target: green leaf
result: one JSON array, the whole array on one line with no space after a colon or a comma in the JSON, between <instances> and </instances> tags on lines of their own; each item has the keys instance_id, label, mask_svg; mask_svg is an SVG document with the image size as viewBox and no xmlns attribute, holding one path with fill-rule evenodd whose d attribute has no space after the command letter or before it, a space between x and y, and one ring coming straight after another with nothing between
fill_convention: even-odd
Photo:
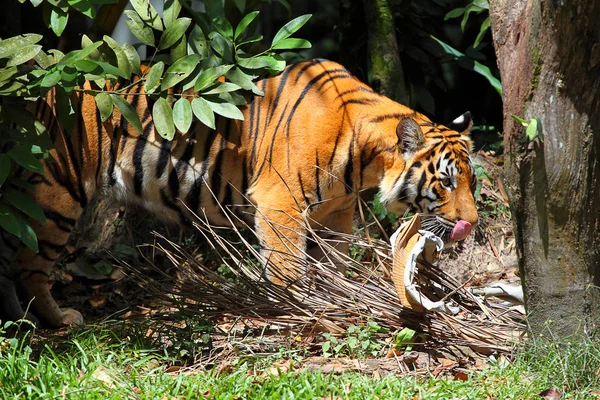
<instances>
[{"instance_id":1,"label":"green leaf","mask_svg":"<svg viewBox=\"0 0 600 400\"><path fill-rule=\"evenodd\" d=\"M154 104L152 111L154 125L159 134L164 138L168 140L172 140L175 134L175 129L173 117L173 111L170 106L168 102L165 98L159 98Z\"/></svg>"},{"instance_id":2,"label":"green leaf","mask_svg":"<svg viewBox=\"0 0 600 400\"><path fill-rule=\"evenodd\" d=\"M513 114L512 116L511 114L511 118L516 121L520 123L523 127L527 127L528 125L528 124L526 120Z\"/></svg>"},{"instance_id":3,"label":"green leaf","mask_svg":"<svg viewBox=\"0 0 600 400\"><path fill-rule=\"evenodd\" d=\"M101 121L104 122L109 118L113 111L113 102L109 94L105 93L98 93L94 98L101 117Z\"/></svg>"},{"instance_id":4,"label":"green leaf","mask_svg":"<svg viewBox=\"0 0 600 400\"><path fill-rule=\"evenodd\" d=\"M194 91L200 91L208 86L214 82L218 78L223 75L226 75L232 67L231 65L221 65L217 67L212 67L202 72L194 86Z\"/></svg>"},{"instance_id":5,"label":"green leaf","mask_svg":"<svg viewBox=\"0 0 600 400\"><path fill-rule=\"evenodd\" d=\"M188 38L188 54L198 54L205 58L209 57L209 46L207 43L206 38L199 25L195 25L190 34Z\"/></svg>"},{"instance_id":6,"label":"green leaf","mask_svg":"<svg viewBox=\"0 0 600 400\"><path fill-rule=\"evenodd\" d=\"M67 24L69 15L68 16L68 12L56 7L52 7L50 14L50 26L53 31L57 36L61 36Z\"/></svg>"},{"instance_id":7,"label":"green leaf","mask_svg":"<svg viewBox=\"0 0 600 400\"><path fill-rule=\"evenodd\" d=\"M163 19L164 24L167 29L175 22L182 8L181 3L177 0L165 0L164 4Z\"/></svg>"},{"instance_id":8,"label":"green leaf","mask_svg":"<svg viewBox=\"0 0 600 400\"><path fill-rule=\"evenodd\" d=\"M244 120L244 116L238 107L234 105L227 102L218 102L208 101L211 108L214 112L227 118L235 119L240 120Z\"/></svg>"},{"instance_id":9,"label":"green leaf","mask_svg":"<svg viewBox=\"0 0 600 400\"><path fill-rule=\"evenodd\" d=\"M36 34L25 34L5 39L0 42L0 58L6 58L10 56L14 53L20 50L29 45L35 44L41 40L43 36Z\"/></svg>"},{"instance_id":10,"label":"green leaf","mask_svg":"<svg viewBox=\"0 0 600 400\"><path fill-rule=\"evenodd\" d=\"M230 23L226 18L222 17L218 17L213 19L213 24L215 28L220 34L226 38L233 39L233 29Z\"/></svg>"},{"instance_id":11,"label":"green leaf","mask_svg":"<svg viewBox=\"0 0 600 400\"><path fill-rule=\"evenodd\" d=\"M465 12L461 21L461 31L463 32L465 31L465 27L471 13L474 12L477 14L482 12L484 9L475 5L474 4L473 2L466 7Z\"/></svg>"},{"instance_id":12,"label":"green leaf","mask_svg":"<svg viewBox=\"0 0 600 400\"><path fill-rule=\"evenodd\" d=\"M121 113L130 124L141 134L143 133L142 125L138 114L131 104L123 98L116 94L111 93L110 96L114 104Z\"/></svg>"},{"instance_id":13,"label":"green leaf","mask_svg":"<svg viewBox=\"0 0 600 400\"><path fill-rule=\"evenodd\" d=\"M222 82L224 83L219 83L218 85L211 89L204 92L203 91L203 95L207 95L223 93L235 91L239 89L241 89L241 87L236 84L227 82Z\"/></svg>"},{"instance_id":14,"label":"green leaf","mask_svg":"<svg viewBox=\"0 0 600 400\"><path fill-rule=\"evenodd\" d=\"M473 61L474 67L471 69L475 72L485 77L492 86L497 92L501 97L502 93L502 86L499 79L495 78L488 67L474 60ZM446 53L450 54L458 58L465 57L465 55L432 35L429 36L443 47L442 48L447 52Z\"/></svg>"},{"instance_id":15,"label":"green leaf","mask_svg":"<svg viewBox=\"0 0 600 400\"><path fill-rule=\"evenodd\" d=\"M225 63L231 63L233 60L233 51L234 47L233 43L218 32L211 32L209 35L210 43L211 47L216 53L222 57Z\"/></svg>"},{"instance_id":16,"label":"green leaf","mask_svg":"<svg viewBox=\"0 0 600 400\"><path fill-rule=\"evenodd\" d=\"M473 5L477 6L483 9L489 9L489 1L487 0L473 0Z\"/></svg>"},{"instance_id":17,"label":"green leaf","mask_svg":"<svg viewBox=\"0 0 600 400\"><path fill-rule=\"evenodd\" d=\"M151 27L159 31L163 31L163 27L162 22L156 10L152 5L149 0L130 0L130 2L134 8L137 13L143 21Z\"/></svg>"},{"instance_id":18,"label":"green leaf","mask_svg":"<svg viewBox=\"0 0 600 400\"><path fill-rule=\"evenodd\" d=\"M143 21L137 13L133 10L124 10L124 14L131 19L125 21L126 25L132 33L140 42L149 46L155 47L155 40L153 31L151 27Z\"/></svg>"},{"instance_id":19,"label":"green leaf","mask_svg":"<svg viewBox=\"0 0 600 400\"><path fill-rule=\"evenodd\" d=\"M447 13L444 17L444 21L449 20L447 19L455 18L459 17L464 14L465 8L456 8Z\"/></svg>"},{"instance_id":20,"label":"green leaf","mask_svg":"<svg viewBox=\"0 0 600 400\"><path fill-rule=\"evenodd\" d=\"M71 65L75 62L84 59L89 56L93 53L102 45L102 41L98 41L85 46L83 49L79 50L72 51L66 54L57 64L60 65Z\"/></svg>"},{"instance_id":21,"label":"green leaf","mask_svg":"<svg viewBox=\"0 0 600 400\"><path fill-rule=\"evenodd\" d=\"M19 237L24 244L38 254L39 250L37 237L33 229L26 220L19 215L14 213L14 215L20 227L20 233Z\"/></svg>"},{"instance_id":22,"label":"green leaf","mask_svg":"<svg viewBox=\"0 0 600 400\"><path fill-rule=\"evenodd\" d=\"M84 60L79 60L74 63L77 68L84 72L91 73L98 73L102 72L106 74L118 76L125 78L128 78L120 69L107 63L98 61ZM98 68L101 70L99 72Z\"/></svg>"},{"instance_id":23,"label":"green leaf","mask_svg":"<svg viewBox=\"0 0 600 400\"><path fill-rule=\"evenodd\" d=\"M226 78L232 82L236 84L246 90L251 90L255 95L263 96L264 92L257 87L252 80L256 77L252 76L245 73L238 68L234 68L236 69L231 70L226 74Z\"/></svg>"},{"instance_id":24,"label":"green leaf","mask_svg":"<svg viewBox=\"0 0 600 400\"><path fill-rule=\"evenodd\" d=\"M187 133L191 125L192 121L192 110L190 102L187 98L182 97L174 103L173 112L173 117L174 123L178 130L183 133Z\"/></svg>"},{"instance_id":25,"label":"green leaf","mask_svg":"<svg viewBox=\"0 0 600 400\"><path fill-rule=\"evenodd\" d=\"M171 61L174 62L184 57L187 53L187 42L186 37L184 34L170 49L170 53Z\"/></svg>"},{"instance_id":26,"label":"green leaf","mask_svg":"<svg viewBox=\"0 0 600 400\"><path fill-rule=\"evenodd\" d=\"M46 218L40 206L36 203L32 197L25 193L11 188L7 188L2 191L2 197L15 208L20 210L27 215L32 218L42 222L46 222Z\"/></svg>"},{"instance_id":27,"label":"green leaf","mask_svg":"<svg viewBox=\"0 0 600 400\"><path fill-rule=\"evenodd\" d=\"M490 19L488 16L483 22L480 28L480 31L475 40L474 45L473 43L473 48L477 48L481 42L481 41L490 27Z\"/></svg>"},{"instance_id":28,"label":"green leaf","mask_svg":"<svg viewBox=\"0 0 600 400\"><path fill-rule=\"evenodd\" d=\"M259 57L245 58L239 58L238 63L241 67L249 69L254 69L267 68L280 69L280 63L283 62L283 67L285 67L285 61L277 61L274 57L270 56L257 56Z\"/></svg>"},{"instance_id":29,"label":"green leaf","mask_svg":"<svg viewBox=\"0 0 600 400\"><path fill-rule=\"evenodd\" d=\"M49 67L53 64L54 64L53 60L42 50L40 50L40 52L36 55L35 60L40 67L44 69L50 68Z\"/></svg>"},{"instance_id":30,"label":"green leaf","mask_svg":"<svg viewBox=\"0 0 600 400\"><path fill-rule=\"evenodd\" d=\"M57 70L53 70L55 71L50 71L46 74L42 80L40 85L43 90L47 91L54 87L61 79L61 72Z\"/></svg>"},{"instance_id":31,"label":"green leaf","mask_svg":"<svg viewBox=\"0 0 600 400\"><path fill-rule=\"evenodd\" d=\"M238 43L238 47L246 44L251 43L257 42L263 40L263 35L254 35Z\"/></svg>"},{"instance_id":32,"label":"green leaf","mask_svg":"<svg viewBox=\"0 0 600 400\"><path fill-rule=\"evenodd\" d=\"M22 236L21 235L21 227L16 217L14 212L9 208L2 204L0 204L0 226L8 232L18 237Z\"/></svg>"},{"instance_id":33,"label":"green leaf","mask_svg":"<svg viewBox=\"0 0 600 400\"><path fill-rule=\"evenodd\" d=\"M161 61L152 66L146 77L146 81L144 87L146 93L150 94L154 92L159 86L162 76L164 68L164 63Z\"/></svg>"},{"instance_id":34,"label":"green leaf","mask_svg":"<svg viewBox=\"0 0 600 400\"><path fill-rule=\"evenodd\" d=\"M165 90L175 85L187 77L193 72L200 60L200 55L193 54L184 57L175 62L166 72L161 84L161 90Z\"/></svg>"},{"instance_id":35,"label":"green leaf","mask_svg":"<svg viewBox=\"0 0 600 400\"><path fill-rule=\"evenodd\" d=\"M198 97L193 99L191 106L194 114L203 124L212 129L215 129L215 117L210 105L206 99Z\"/></svg>"},{"instance_id":36,"label":"green leaf","mask_svg":"<svg viewBox=\"0 0 600 400\"><path fill-rule=\"evenodd\" d=\"M63 87L57 86L55 90L56 96L56 105L55 107L58 118L64 129L67 133L71 133L76 123L76 115L73 106L71 96L67 93Z\"/></svg>"},{"instance_id":37,"label":"green leaf","mask_svg":"<svg viewBox=\"0 0 600 400\"><path fill-rule=\"evenodd\" d=\"M0 186L2 186L6 180L10 172L12 163L11 164L11 160L9 156L5 154L0 154Z\"/></svg>"},{"instance_id":38,"label":"green leaf","mask_svg":"<svg viewBox=\"0 0 600 400\"><path fill-rule=\"evenodd\" d=\"M220 99L228 103L238 106L247 104L246 98L238 92L226 92L224 93L220 93L216 96Z\"/></svg>"},{"instance_id":39,"label":"green leaf","mask_svg":"<svg viewBox=\"0 0 600 400\"><path fill-rule=\"evenodd\" d=\"M18 164L25 168L37 173L42 174L44 173L44 169L43 165L38 158L31 154L30 150L22 146L17 146L8 151L6 154Z\"/></svg>"},{"instance_id":40,"label":"green leaf","mask_svg":"<svg viewBox=\"0 0 600 400\"><path fill-rule=\"evenodd\" d=\"M132 45L125 43L121 48L125 54L131 67L132 73L136 74L140 74L140 68L141 62L140 57L136 49Z\"/></svg>"},{"instance_id":41,"label":"green leaf","mask_svg":"<svg viewBox=\"0 0 600 400\"><path fill-rule=\"evenodd\" d=\"M103 38L109 47L113 50L115 55L117 59L117 65L120 70L125 74L126 79L130 79L132 72L132 67L126 54L120 46L114 39L109 36L105 35Z\"/></svg>"},{"instance_id":42,"label":"green leaf","mask_svg":"<svg viewBox=\"0 0 600 400\"><path fill-rule=\"evenodd\" d=\"M6 67L8 67L20 65L34 58L40 51L42 47L41 45L28 45L19 50L13 54L6 64Z\"/></svg>"},{"instance_id":43,"label":"green leaf","mask_svg":"<svg viewBox=\"0 0 600 400\"><path fill-rule=\"evenodd\" d=\"M0 82L6 81L8 80L19 73L19 70L16 65L12 67L4 68L0 69Z\"/></svg>"},{"instance_id":44,"label":"green leaf","mask_svg":"<svg viewBox=\"0 0 600 400\"><path fill-rule=\"evenodd\" d=\"M280 50L284 49L302 49L311 48L311 43L307 40L303 39L291 38L283 39L271 48Z\"/></svg>"},{"instance_id":45,"label":"green leaf","mask_svg":"<svg viewBox=\"0 0 600 400\"><path fill-rule=\"evenodd\" d=\"M159 41L158 49L163 50L170 47L178 41L185 33L191 23L191 18L180 18L175 20L172 25L163 32Z\"/></svg>"},{"instance_id":46,"label":"green leaf","mask_svg":"<svg viewBox=\"0 0 600 400\"><path fill-rule=\"evenodd\" d=\"M88 0L67 0L69 5L78 11L92 19L96 17L96 10L93 3Z\"/></svg>"},{"instance_id":47,"label":"green leaf","mask_svg":"<svg viewBox=\"0 0 600 400\"><path fill-rule=\"evenodd\" d=\"M274 46L279 42L289 37L298 30L311 18L312 14L307 14L298 17L290 21L283 26L276 34L272 42L272 46Z\"/></svg>"},{"instance_id":48,"label":"green leaf","mask_svg":"<svg viewBox=\"0 0 600 400\"><path fill-rule=\"evenodd\" d=\"M532 141L538 136L539 128L541 126L539 118L534 118L529 121L529 122L526 129L526 134L529 140Z\"/></svg>"},{"instance_id":49,"label":"green leaf","mask_svg":"<svg viewBox=\"0 0 600 400\"><path fill-rule=\"evenodd\" d=\"M244 33L247 28L258 15L260 11L254 11L244 16L244 17L240 22L236 28L234 35L234 40L238 40L237 39L240 35Z\"/></svg>"}]
</instances>

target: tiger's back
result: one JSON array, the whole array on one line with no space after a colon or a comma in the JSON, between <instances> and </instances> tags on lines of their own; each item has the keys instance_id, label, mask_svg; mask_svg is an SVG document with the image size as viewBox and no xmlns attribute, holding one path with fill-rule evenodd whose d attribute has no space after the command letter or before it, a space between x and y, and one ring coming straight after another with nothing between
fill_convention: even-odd
<instances>
[{"instance_id":1,"label":"tiger's back","mask_svg":"<svg viewBox=\"0 0 600 400\"><path fill-rule=\"evenodd\" d=\"M281 75L260 81L257 86L265 92L265 97L255 97L242 109L244 121L217 118L216 129L210 129L196 120L186 135L177 133L173 141L164 140L153 128L150 100L142 93L143 85L134 85L125 97L140 115L143 132L137 132L115 108L111 118L102 124L92 95L79 94L76 103L76 122L71 134L66 134L55 116L52 96L38 104L36 112L47 127L56 148L52 152L56 163L47 163L45 175L32 174L28 179L37 186L35 197L47 216L47 223L34 225L39 238L40 253L36 254L25 248L18 249L17 264L21 283L30 297L35 297L35 313L53 326L83 322L76 310L60 310L47 289L48 274L89 198L97 192L113 196L119 201L139 204L166 220L187 220L192 213L207 217L214 224L225 224L238 219L254 223L271 279L279 283L297 278L300 271L292 270L285 261L284 253L301 254L307 247L303 214L309 216L309 224L348 234L351 229L357 193L364 188L379 187L383 198L394 211L401 212L408 208L436 214L451 225L459 219L478 222L471 192L473 173L469 158L470 142L464 134L432 123L429 119L374 92L338 64L321 59L289 66ZM452 180L451 185L440 186L440 161L449 153L453 154L444 161L444 171Z\"/></svg>"}]
</instances>

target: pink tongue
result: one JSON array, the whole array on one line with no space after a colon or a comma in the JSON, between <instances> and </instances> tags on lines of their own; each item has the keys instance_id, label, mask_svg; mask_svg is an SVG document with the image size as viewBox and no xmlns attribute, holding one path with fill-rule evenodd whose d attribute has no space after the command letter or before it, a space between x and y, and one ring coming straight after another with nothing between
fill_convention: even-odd
<instances>
[{"instance_id":1,"label":"pink tongue","mask_svg":"<svg viewBox=\"0 0 600 400\"><path fill-rule=\"evenodd\" d=\"M452 231L451 238L452 239L458 241L463 240L470 234L471 230L471 224L468 222L463 220L459 220L455 225Z\"/></svg>"}]
</instances>

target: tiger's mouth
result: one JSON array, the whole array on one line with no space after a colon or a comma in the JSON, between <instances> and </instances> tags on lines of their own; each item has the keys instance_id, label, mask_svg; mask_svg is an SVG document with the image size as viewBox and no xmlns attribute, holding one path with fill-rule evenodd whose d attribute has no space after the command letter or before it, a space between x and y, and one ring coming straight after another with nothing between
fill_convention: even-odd
<instances>
[{"instance_id":1,"label":"tiger's mouth","mask_svg":"<svg viewBox=\"0 0 600 400\"><path fill-rule=\"evenodd\" d=\"M428 216L422 216L422 228L431 232L442 239L443 242L448 244L463 240L467 238L471 231L471 224L465 221L461 220L457 222L454 222L437 215L432 215Z\"/></svg>"}]
</instances>

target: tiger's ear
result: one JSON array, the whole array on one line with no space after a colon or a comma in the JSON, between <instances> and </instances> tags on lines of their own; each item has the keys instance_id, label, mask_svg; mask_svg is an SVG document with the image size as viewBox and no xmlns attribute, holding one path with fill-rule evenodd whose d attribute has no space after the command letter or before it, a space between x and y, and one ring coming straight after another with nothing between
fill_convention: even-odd
<instances>
[{"instance_id":1,"label":"tiger's ear","mask_svg":"<svg viewBox=\"0 0 600 400\"><path fill-rule=\"evenodd\" d=\"M406 117L400 120L400 121L397 127L398 147L403 154L411 154L416 152L424 144L424 137L421 128L414 119Z\"/></svg>"},{"instance_id":2,"label":"tiger's ear","mask_svg":"<svg viewBox=\"0 0 600 400\"><path fill-rule=\"evenodd\" d=\"M462 134L468 134L473 124L472 121L471 112L467 111L447 125L448 128Z\"/></svg>"}]
</instances>

